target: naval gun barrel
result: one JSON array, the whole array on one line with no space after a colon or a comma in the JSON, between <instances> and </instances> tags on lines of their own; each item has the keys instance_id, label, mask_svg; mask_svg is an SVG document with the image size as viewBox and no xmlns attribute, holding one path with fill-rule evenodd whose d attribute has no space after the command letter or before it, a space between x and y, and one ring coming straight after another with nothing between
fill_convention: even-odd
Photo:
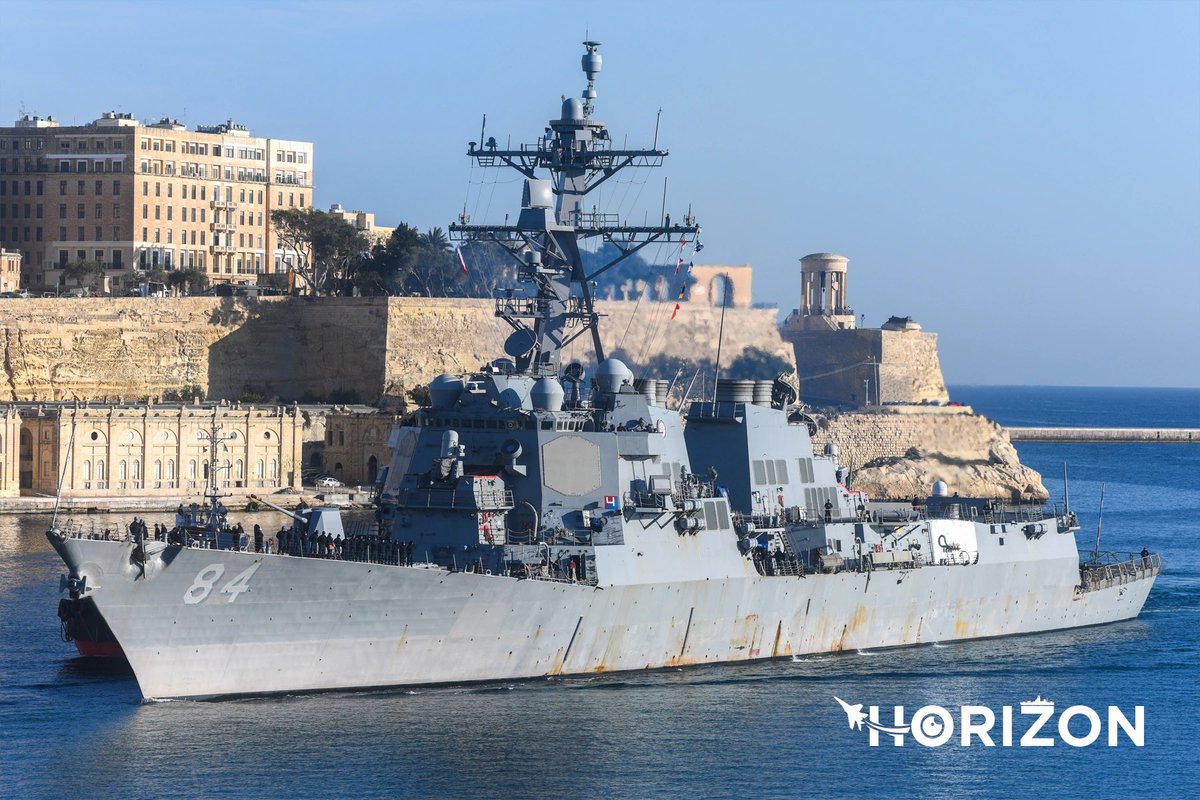
<instances>
[{"instance_id":1,"label":"naval gun barrel","mask_svg":"<svg viewBox=\"0 0 1200 800\"><path fill-rule=\"evenodd\" d=\"M308 525L308 519L303 515L282 507L253 494L248 497L254 501L262 503L270 508L288 516L294 520L302 523Z\"/></svg>"}]
</instances>

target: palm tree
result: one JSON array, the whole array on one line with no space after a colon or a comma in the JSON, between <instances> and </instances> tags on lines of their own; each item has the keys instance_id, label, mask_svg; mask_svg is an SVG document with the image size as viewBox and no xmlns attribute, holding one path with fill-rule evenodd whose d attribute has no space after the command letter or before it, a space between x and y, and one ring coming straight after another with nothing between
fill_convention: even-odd
<instances>
[{"instance_id":1,"label":"palm tree","mask_svg":"<svg viewBox=\"0 0 1200 800\"><path fill-rule=\"evenodd\" d=\"M421 246L437 252L447 252L452 249L445 232L441 227L434 227L419 235L419 242Z\"/></svg>"}]
</instances>

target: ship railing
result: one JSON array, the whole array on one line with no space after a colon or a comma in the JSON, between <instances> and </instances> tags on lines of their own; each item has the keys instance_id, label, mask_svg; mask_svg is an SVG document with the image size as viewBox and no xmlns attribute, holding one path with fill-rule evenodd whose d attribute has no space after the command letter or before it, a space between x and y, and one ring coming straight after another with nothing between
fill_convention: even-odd
<instances>
[{"instance_id":1,"label":"ship railing","mask_svg":"<svg viewBox=\"0 0 1200 800\"><path fill-rule=\"evenodd\" d=\"M800 559L801 566L805 568L811 573L869 572L885 570L906 570L939 566L970 566L978 563L980 556L979 551L958 550L944 553L939 557L914 554L910 560L892 563L876 563L873 553L865 553L860 557L833 559L826 556L826 562L822 563L821 557L809 555Z\"/></svg>"},{"instance_id":2,"label":"ship railing","mask_svg":"<svg viewBox=\"0 0 1200 800\"><path fill-rule=\"evenodd\" d=\"M751 560L759 574L768 577L805 577L808 573L805 564L799 559L789 554L784 553L781 557L765 554L753 556ZM756 548L756 551L761 553L761 549Z\"/></svg>"},{"instance_id":3,"label":"ship railing","mask_svg":"<svg viewBox=\"0 0 1200 800\"><path fill-rule=\"evenodd\" d=\"M564 584L570 584L592 586L597 586L598 578L590 573L586 578L571 577L551 570L544 565L540 565L529 570L524 578L528 580L540 581Z\"/></svg>"},{"instance_id":4,"label":"ship railing","mask_svg":"<svg viewBox=\"0 0 1200 800\"><path fill-rule=\"evenodd\" d=\"M461 492L451 488L415 488L399 490L398 505L407 508L446 509L476 511L482 510L505 511L513 509L513 496L510 490L477 491L472 493Z\"/></svg>"},{"instance_id":5,"label":"ship railing","mask_svg":"<svg viewBox=\"0 0 1200 800\"><path fill-rule=\"evenodd\" d=\"M1138 554L1107 552L1097 553L1091 552L1086 554L1088 559L1080 563L1080 591L1087 592L1124 584L1157 576L1161 571L1163 562L1160 554L1148 554L1144 557Z\"/></svg>"}]
</instances>

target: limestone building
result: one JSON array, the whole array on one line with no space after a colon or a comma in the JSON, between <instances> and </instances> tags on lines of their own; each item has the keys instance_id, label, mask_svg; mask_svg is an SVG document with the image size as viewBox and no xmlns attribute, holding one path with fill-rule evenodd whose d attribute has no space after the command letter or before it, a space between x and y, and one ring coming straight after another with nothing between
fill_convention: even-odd
<instances>
[{"instance_id":1,"label":"limestone building","mask_svg":"<svg viewBox=\"0 0 1200 800\"><path fill-rule=\"evenodd\" d=\"M37 404L0 408L0 496L35 495L54 496L61 480L64 498L136 496L194 497L204 490L211 469L221 492L238 496L299 487L304 417L297 407L260 407L233 405L113 405ZM209 443L215 424L219 426L215 460Z\"/></svg>"},{"instance_id":2,"label":"limestone building","mask_svg":"<svg viewBox=\"0 0 1200 800\"><path fill-rule=\"evenodd\" d=\"M938 358L936 334L924 331L911 317L893 317L879 328L859 328L847 294L848 258L831 253L817 253L801 258L802 304L786 318L780 333L794 348L802 400L817 406L868 407L890 404L944 403L949 400Z\"/></svg>"},{"instance_id":3,"label":"limestone building","mask_svg":"<svg viewBox=\"0 0 1200 800\"><path fill-rule=\"evenodd\" d=\"M342 205L334 203L330 208L329 214L339 216L358 230L364 233L372 246L386 243L396 227L380 226L375 223L375 216L374 212L354 211L346 210Z\"/></svg>"},{"instance_id":4,"label":"limestone building","mask_svg":"<svg viewBox=\"0 0 1200 800\"><path fill-rule=\"evenodd\" d=\"M310 467L319 468L349 485L369 486L375 484L381 472L389 464L391 453L389 442L391 431L400 421L399 415L360 408L353 409L333 409L325 417L325 440L318 463L309 462Z\"/></svg>"},{"instance_id":5,"label":"limestone building","mask_svg":"<svg viewBox=\"0 0 1200 800\"><path fill-rule=\"evenodd\" d=\"M87 281L98 290L122 293L139 281L131 273L140 270L202 269L213 283L254 283L261 274L286 270L297 262L297 254L281 247L270 223L271 210L311 207L313 191L313 145L309 142L257 137L233 121L191 130L172 118L145 125L128 114L108 112L87 125L64 126L53 119L25 116L10 127L0 127L0 246L23 254L26 287L39 291L65 289L64 268L78 261L100 266Z\"/></svg>"},{"instance_id":6,"label":"limestone building","mask_svg":"<svg viewBox=\"0 0 1200 800\"><path fill-rule=\"evenodd\" d=\"M15 292L22 288L22 276L21 272L22 256L20 252L0 248L0 292Z\"/></svg>"}]
</instances>

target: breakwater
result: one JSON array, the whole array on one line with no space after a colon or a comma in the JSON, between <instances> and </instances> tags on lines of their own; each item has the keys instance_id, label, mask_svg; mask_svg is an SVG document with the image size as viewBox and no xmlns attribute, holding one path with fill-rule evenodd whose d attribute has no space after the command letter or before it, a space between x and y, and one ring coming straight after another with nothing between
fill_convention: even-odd
<instances>
[{"instance_id":1,"label":"breakwater","mask_svg":"<svg viewBox=\"0 0 1200 800\"><path fill-rule=\"evenodd\" d=\"M1200 443L1200 429L1192 428L1103 428L1081 427L1005 427L1011 441L1048 442L1119 443L1154 442L1163 443Z\"/></svg>"}]
</instances>

